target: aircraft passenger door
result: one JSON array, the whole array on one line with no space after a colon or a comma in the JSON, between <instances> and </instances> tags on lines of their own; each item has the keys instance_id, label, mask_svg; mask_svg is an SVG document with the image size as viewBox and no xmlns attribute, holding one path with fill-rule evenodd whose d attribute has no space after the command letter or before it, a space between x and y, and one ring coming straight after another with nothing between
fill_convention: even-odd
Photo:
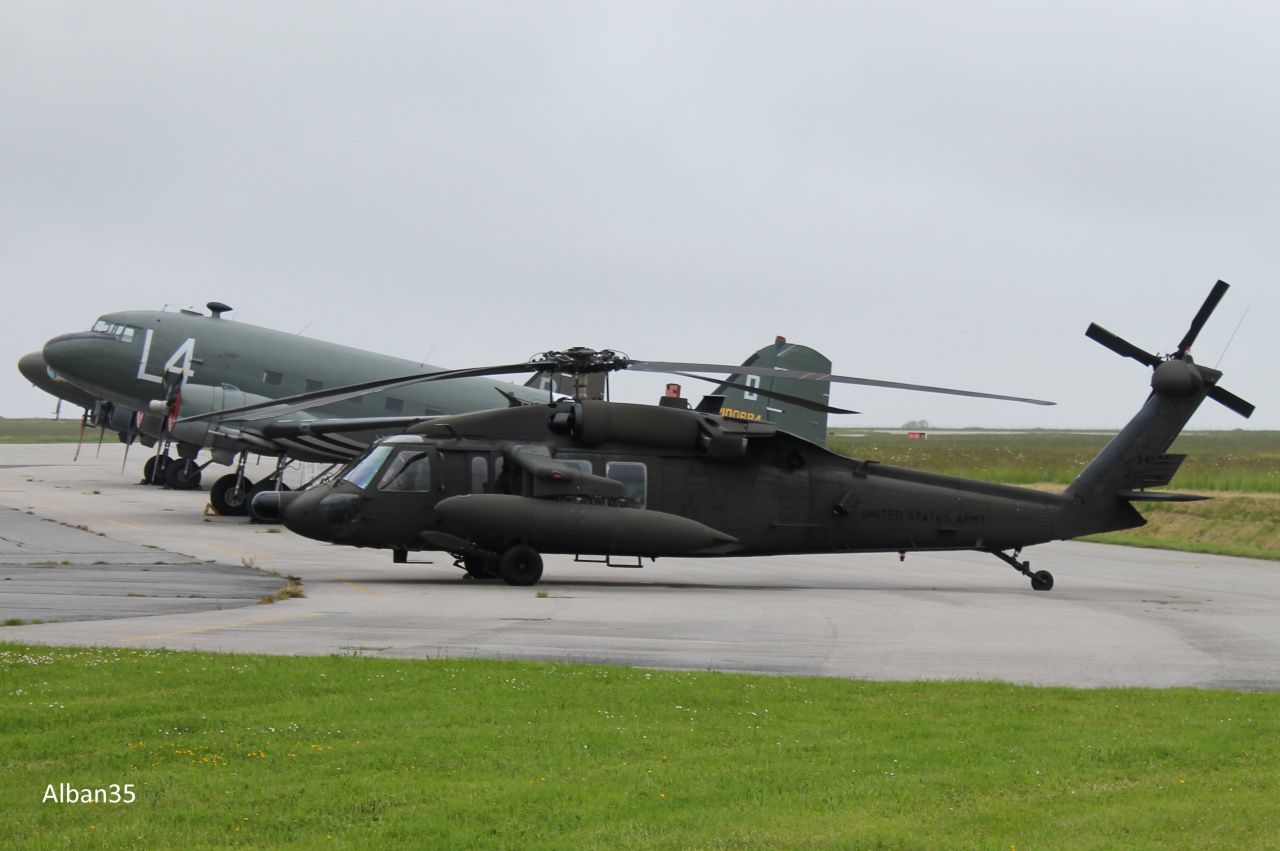
<instances>
[{"instance_id":1,"label":"aircraft passenger door","mask_svg":"<svg viewBox=\"0 0 1280 851\"><path fill-rule=\"evenodd\" d=\"M470 464L472 453L454 450L443 450L439 452L440 458L440 477L437 483L436 490L440 498L472 493L472 472Z\"/></svg>"}]
</instances>

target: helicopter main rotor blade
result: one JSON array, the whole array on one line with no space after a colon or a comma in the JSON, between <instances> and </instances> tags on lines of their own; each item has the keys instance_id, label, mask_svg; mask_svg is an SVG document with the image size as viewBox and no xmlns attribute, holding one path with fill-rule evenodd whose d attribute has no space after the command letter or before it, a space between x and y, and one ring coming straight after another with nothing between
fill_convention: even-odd
<instances>
[{"instance_id":1,"label":"helicopter main rotor blade","mask_svg":"<svg viewBox=\"0 0 1280 851\"><path fill-rule=\"evenodd\" d=\"M258 413L258 415L236 418L247 421L277 417L314 407L348 400L376 392L390 390L418 383L469 377L479 377L540 371L540 365L525 363L442 371L383 379L326 390L320 390L237 407L199 414L177 420L181 422L202 420L242 413Z\"/></svg>"},{"instance_id":2,"label":"helicopter main rotor blade","mask_svg":"<svg viewBox=\"0 0 1280 851\"><path fill-rule=\"evenodd\" d=\"M1179 344L1176 355L1180 358L1190 349L1202 328L1230 286L1222 280L1218 280L1195 317L1187 333Z\"/></svg>"},{"instance_id":3,"label":"helicopter main rotor blade","mask_svg":"<svg viewBox=\"0 0 1280 851\"><path fill-rule=\"evenodd\" d=\"M739 365L728 365L643 361L630 361L629 368L640 371L669 373L702 372L718 372L765 377L818 381L943 394L1017 402L1046 406L1057 404L1049 401L971 391L820 373L810 373L766 367L751 367ZM752 392L758 392L758 388L752 388Z\"/></svg>"},{"instance_id":4,"label":"helicopter main rotor blade","mask_svg":"<svg viewBox=\"0 0 1280 851\"><path fill-rule=\"evenodd\" d=\"M770 390L765 390L759 387L724 380L719 378L698 375L691 373L677 372L672 374L734 388L750 393L755 393L768 398L794 405L812 411L833 414L856 414L860 412L829 406L815 401Z\"/></svg>"},{"instance_id":5,"label":"helicopter main rotor blade","mask_svg":"<svg viewBox=\"0 0 1280 851\"><path fill-rule=\"evenodd\" d=\"M1162 362L1161 358L1144 350L1102 327L1092 322L1086 332L1086 336L1122 356L1134 359L1143 364L1153 368Z\"/></svg>"}]
</instances>

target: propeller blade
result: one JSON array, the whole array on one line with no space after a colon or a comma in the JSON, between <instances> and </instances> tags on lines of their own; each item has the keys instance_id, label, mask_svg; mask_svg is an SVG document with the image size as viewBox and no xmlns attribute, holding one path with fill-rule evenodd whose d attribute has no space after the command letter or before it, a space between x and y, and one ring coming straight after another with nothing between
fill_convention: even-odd
<instances>
[{"instance_id":1,"label":"propeller blade","mask_svg":"<svg viewBox=\"0 0 1280 851\"><path fill-rule=\"evenodd\" d=\"M1195 317L1187 333L1179 344L1176 355L1180 358L1190 349L1202 328L1230 286L1222 280L1218 280Z\"/></svg>"},{"instance_id":2,"label":"propeller blade","mask_svg":"<svg viewBox=\"0 0 1280 851\"><path fill-rule=\"evenodd\" d=\"M87 408L82 415L79 429L79 433L76 450L73 458L73 462L78 461L78 458L83 441L84 434L89 413Z\"/></svg>"},{"instance_id":3,"label":"propeller blade","mask_svg":"<svg viewBox=\"0 0 1280 851\"><path fill-rule=\"evenodd\" d=\"M813 411L831 414L857 414L861 412L828 406L814 401L770 390L766 391L759 387L738 383L726 381L722 379L682 372L677 372L672 374L734 388L750 393L755 393L765 397Z\"/></svg>"},{"instance_id":4,"label":"propeller blade","mask_svg":"<svg viewBox=\"0 0 1280 851\"><path fill-rule=\"evenodd\" d=\"M808 380L934 393L1017 402L1046 406L1057 404L1047 401L979 392L829 374L804 372L764 367L750 367L738 365L727 365L642 361L631 361L628 367L639 371L668 373L703 372L721 372L729 374L754 375L766 377ZM758 392L758 388L751 388L753 392Z\"/></svg>"},{"instance_id":5,"label":"propeller blade","mask_svg":"<svg viewBox=\"0 0 1280 851\"><path fill-rule=\"evenodd\" d=\"M1255 409L1254 405L1218 386L1214 385L1209 388L1207 395L1216 401L1245 418L1249 418Z\"/></svg>"},{"instance_id":6,"label":"propeller blade","mask_svg":"<svg viewBox=\"0 0 1280 851\"><path fill-rule=\"evenodd\" d=\"M246 421L276 417L323 405L332 404L376 392L390 390L418 383L469 377L480 377L542 371L542 365L525 363L444 371L383 379L326 390L320 390L253 404L194 415L181 419L177 422L197 421L235 414L267 411L258 416L237 417Z\"/></svg>"},{"instance_id":7,"label":"propeller blade","mask_svg":"<svg viewBox=\"0 0 1280 851\"><path fill-rule=\"evenodd\" d=\"M1095 323L1091 323L1085 335L1116 353L1124 357L1132 358L1143 364L1153 368L1161 363L1162 359L1132 344Z\"/></svg>"}]
</instances>

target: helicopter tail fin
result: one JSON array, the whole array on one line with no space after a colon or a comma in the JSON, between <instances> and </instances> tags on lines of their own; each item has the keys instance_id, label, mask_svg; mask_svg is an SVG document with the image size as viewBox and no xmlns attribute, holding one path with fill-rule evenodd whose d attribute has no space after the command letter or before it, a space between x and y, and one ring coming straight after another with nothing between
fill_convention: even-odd
<instances>
[{"instance_id":1,"label":"helicopter tail fin","mask_svg":"<svg viewBox=\"0 0 1280 851\"><path fill-rule=\"evenodd\" d=\"M729 417L774 423L782 430L820 445L826 444L827 414L821 411L811 410L771 397L771 391L824 405L828 405L830 384L825 382L738 375L730 375L708 398L722 397L715 413ZM832 362L813 348L789 343L780 335L773 343L757 351L744 362L743 366L771 367L813 373L830 374Z\"/></svg>"},{"instance_id":2,"label":"helicopter tail fin","mask_svg":"<svg viewBox=\"0 0 1280 851\"><path fill-rule=\"evenodd\" d=\"M1123 356L1137 360L1152 368L1151 392L1140 411L1095 458L1063 494L1070 504L1061 521L1058 537L1065 538L1144 525L1146 521L1131 503L1135 502L1190 501L1198 497L1146 489L1169 484L1185 456L1167 452L1176 438L1205 399L1209 397L1248 418L1254 406L1218 386L1222 372L1195 363L1190 356L1190 346L1229 285L1219 280L1175 352L1163 358L1147 352L1095 324L1090 326L1085 335Z\"/></svg>"}]
</instances>

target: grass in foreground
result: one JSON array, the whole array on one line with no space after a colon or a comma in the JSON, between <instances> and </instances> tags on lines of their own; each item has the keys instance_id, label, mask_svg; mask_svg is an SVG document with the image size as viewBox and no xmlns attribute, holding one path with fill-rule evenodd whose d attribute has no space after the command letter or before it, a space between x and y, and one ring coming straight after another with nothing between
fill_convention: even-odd
<instances>
[{"instance_id":1,"label":"grass in foreground","mask_svg":"<svg viewBox=\"0 0 1280 851\"><path fill-rule=\"evenodd\" d=\"M1280 844L1280 695L1235 692L1041 689L982 683L880 683L490 661L300 658L0 645L0 780L8 847L173 847L904 848L1271 848ZM42 804L48 785L85 788L133 783L133 804Z\"/></svg>"}]
</instances>

